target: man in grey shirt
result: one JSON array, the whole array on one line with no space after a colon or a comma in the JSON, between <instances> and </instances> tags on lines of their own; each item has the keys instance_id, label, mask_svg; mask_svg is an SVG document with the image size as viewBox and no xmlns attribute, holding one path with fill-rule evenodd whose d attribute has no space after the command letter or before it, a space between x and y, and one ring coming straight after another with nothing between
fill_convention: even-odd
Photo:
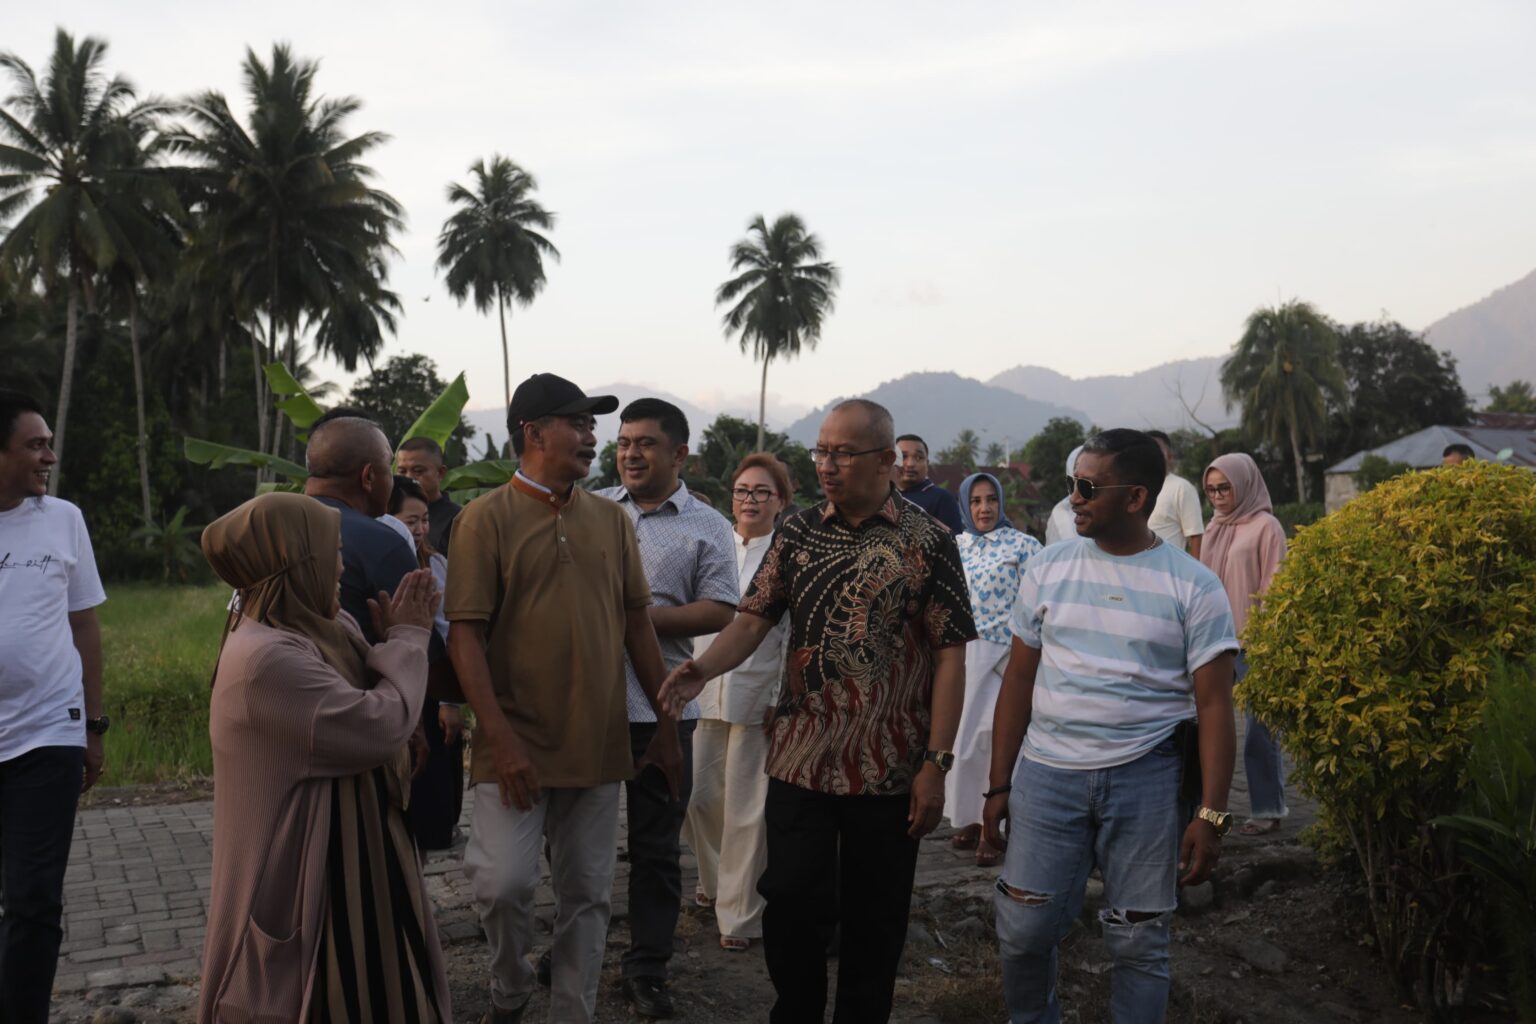
<instances>
[{"instance_id":1,"label":"man in grey shirt","mask_svg":"<svg viewBox=\"0 0 1536 1024\"><path fill-rule=\"evenodd\" d=\"M717 632L733 619L739 594L734 543L728 520L692 495L678 477L688 455L689 430L685 415L675 406L659 399L641 398L622 410L617 452L621 485L597 492L619 503L632 518L652 597L651 616L669 672L692 656L692 638ZM680 832L686 815L692 775L692 733L700 713L696 704L690 703L677 726L684 757L681 792L671 793L661 772L647 765L626 786L628 825L631 945L623 957L623 994L642 1016L665 1019L674 1013L666 977L681 903ZM655 714L626 658L631 743L637 759L644 754L656 729Z\"/></svg>"}]
</instances>

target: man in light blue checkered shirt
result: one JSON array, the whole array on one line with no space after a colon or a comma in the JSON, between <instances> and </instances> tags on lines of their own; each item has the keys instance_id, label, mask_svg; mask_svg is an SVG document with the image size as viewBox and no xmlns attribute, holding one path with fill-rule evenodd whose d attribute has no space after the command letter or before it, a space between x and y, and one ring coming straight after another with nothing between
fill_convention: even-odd
<instances>
[{"instance_id":1,"label":"man in light blue checkered shirt","mask_svg":"<svg viewBox=\"0 0 1536 1024\"><path fill-rule=\"evenodd\" d=\"M683 412L660 399L642 398L622 409L616 459L622 485L596 492L619 503L632 518L652 598L651 615L668 671L692 656L692 638L718 632L732 620L740 592L731 526L724 516L691 494L678 477L688 454L689 429ZM659 771L646 765L626 786L630 874L629 885L631 944L623 958L623 994L643 1017L671 1017L673 1008L666 977L681 901L680 832L686 814L692 775L692 735L700 710L691 701L677 727L683 753L683 785L674 795ZM643 757L655 730L655 713L626 657L630 735L637 762Z\"/></svg>"}]
</instances>

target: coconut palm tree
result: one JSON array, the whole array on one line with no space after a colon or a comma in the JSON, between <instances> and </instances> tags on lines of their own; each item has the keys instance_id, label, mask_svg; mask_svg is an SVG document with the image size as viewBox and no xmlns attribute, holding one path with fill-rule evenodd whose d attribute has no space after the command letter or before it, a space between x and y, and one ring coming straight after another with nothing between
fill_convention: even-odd
<instances>
[{"instance_id":1,"label":"coconut palm tree","mask_svg":"<svg viewBox=\"0 0 1536 1024\"><path fill-rule=\"evenodd\" d=\"M195 163L188 176L197 190L196 205L210 221L208 258L212 261L242 310L254 319L258 310L265 313L264 351L254 351L259 443L264 451L277 452L283 420L274 419L260 365L282 358L291 373L297 370L298 334L307 318L319 323L335 310L366 310L374 328L393 329L393 318L378 315L398 308L398 300L384 288L385 255L394 251L390 237L402 224L402 209L391 195L371 185L375 172L360 159L389 138L378 131L347 137L342 126L362 105L356 98L327 99L315 93L318 63L296 58L287 46L275 45L269 65L248 49L242 71L251 113L243 126L220 93L209 91L193 98L182 108L191 125L172 142ZM345 354L348 346L331 333L327 349Z\"/></svg>"},{"instance_id":2,"label":"coconut palm tree","mask_svg":"<svg viewBox=\"0 0 1536 1024\"><path fill-rule=\"evenodd\" d=\"M510 404L510 366L506 322L507 306L511 300L527 307L546 284L544 257L561 258L557 249L542 232L552 231L556 218L532 196L538 186L534 177L508 158L493 153L489 165L480 159L470 166L473 188L450 182L446 196L458 209L445 221L438 239L437 268L446 272L447 291L461 304L471 296L476 310L484 314L494 305L499 314L503 355L505 401Z\"/></svg>"},{"instance_id":3,"label":"coconut palm tree","mask_svg":"<svg viewBox=\"0 0 1536 1024\"><path fill-rule=\"evenodd\" d=\"M1276 307L1258 309L1250 316L1231 356L1221 365L1220 378L1228 411L1236 404L1242 407L1242 429L1250 438L1291 450L1299 500L1307 501L1303 446L1320 442L1326 430L1329 402L1339 409L1348 405L1348 385L1339 360L1337 333L1332 323L1306 302L1294 301Z\"/></svg>"},{"instance_id":4,"label":"coconut palm tree","mask_svg":"<svg viewBox=\"0 0 1536 1024\"><path fill-rule=\"evenodd\" d=\"M139 140L153 128L146 123L162 112L153 104L135 104L134 88L121 76L108 77L103 68L107 45L91 36L79 41L59 29L49 64L41 78L16 54L0 52L0 68L10 75L15 92L6 107L0 107L0 223L17 218L0 247L0 265L28 280L38 280L50 295L62 292L67 297L64 353L54 423L54 448L62 458L65 451L81 313L97 309L98 274L121 261L133 264L132 241L154 230L150 215L129 184L143 170L135 156ZM56 469L50 480L50 493L57 493L62 474Z\"/></svg>"},{"instance_id":5,"label":"coconut palm tree","mask_svg":"<svg viewBox=\"0 0 1536 1024\"><path fill-rule=\"evenodd\" d=\"M996 467L1005 465L1007 461L1007 449L1003 442L993 441L986 446L984 458L987 465Z\"/></svg>"},{"instance_id":6,"label":"coconut palm tree","mask_svg":"<svg viewBox=\"0 0 1536 1024\"><path fill-rule=\"evenodd\" d=\"M728 337L737 334L743 353L750 349L754 359L763 363L756 450L763 451L766 415L766 384L769 365L774 358L790 359L799 355L803 346L813 349L820 338L824 318L832 310L840 273L833 263L822 261L821 243L796 214L788 213L779 216L770 228L760 213L748 225L748 236L734 244L730 252L731 269L735 276L718 287L715 298L716 306L734 303L722 320Z\"/></svg>"}]
</instances>

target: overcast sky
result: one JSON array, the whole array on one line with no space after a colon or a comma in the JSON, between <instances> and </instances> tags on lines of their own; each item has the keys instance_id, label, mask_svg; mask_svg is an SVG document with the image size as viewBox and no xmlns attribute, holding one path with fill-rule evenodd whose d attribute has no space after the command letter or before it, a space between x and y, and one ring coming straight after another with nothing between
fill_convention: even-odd
<instances>
[{"instance_id":1,"label":"overcast sky","mask_svg":"<svg viewBox=\"0 0 1536 1024\"><path fill-rule=\"evenodd\" d=\"M727 275L726 251L755 213L799 212L843 272L843 289L816 354L770 370L769 387L793 411L916 370L951 370L983 378L1024 362L1079 375L1136 371L1171 359L1226 351L1254 306L1300 296L1344 321L1389 315L1417 329L1536 268L1536 6L1528 2L1048 3L776 2L325 3L273 0L241 5L68 0L61 4L8 4L2 46L42 66L56 25L109 40L109 65L147 92L176 95L217 87L243 110L238 68L247 44L266 56L275 40L321 62L320 90L364 101L351 131L382 130L393 140L370 158L409 216L391 276L407 313L387 352L428 351L446 374L467 370L476 407L501 401L501 363L496 321L455 305L432 270L435 236L448 212L443 189L477 158L504 152L537 176L562 255L541 298L511 318L514 378L548 369L590 386L619 379L660 386L707 407L755 402L757 367L721 334L712 291Z\"/></svg>"}]
</instances>

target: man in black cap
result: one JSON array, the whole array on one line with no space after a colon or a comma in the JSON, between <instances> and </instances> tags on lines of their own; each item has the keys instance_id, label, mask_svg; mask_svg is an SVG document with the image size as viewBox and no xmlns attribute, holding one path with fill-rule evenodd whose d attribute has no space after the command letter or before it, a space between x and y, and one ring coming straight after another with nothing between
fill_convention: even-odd
<instances>
[{"instance_id":1,"label":"man in black cap","mask_svg":"<svg viewBox=\"0 0 1536 1024\"><path fill-rule=\"evenodd\" d=\"M547 838L556 900L549 1020L587 1022L593 1018L605 944L616 852L619 784L636 773L629 743L625 663L627 653L646 697L658 708L658 731L639 762L656 764L677 794L682 762L676 722L655 703L664 674L661 652L648 613L651 597L631 520L618 505L578 488L596 454L595 414L612 413L619 404L614 396L586 396L576 385L552 374L537 374L518 386L508 411L508 428L520 467L512 482L466 506L455 521L450 540L450 574L445 602L452 662L478 723L472 759L473 816L465 864L488 940L492 971L490 1024L518 1022L536 984L527 956L532 943L533 898L541 877L538 859Z\"/></svg>"}]
</instances>

